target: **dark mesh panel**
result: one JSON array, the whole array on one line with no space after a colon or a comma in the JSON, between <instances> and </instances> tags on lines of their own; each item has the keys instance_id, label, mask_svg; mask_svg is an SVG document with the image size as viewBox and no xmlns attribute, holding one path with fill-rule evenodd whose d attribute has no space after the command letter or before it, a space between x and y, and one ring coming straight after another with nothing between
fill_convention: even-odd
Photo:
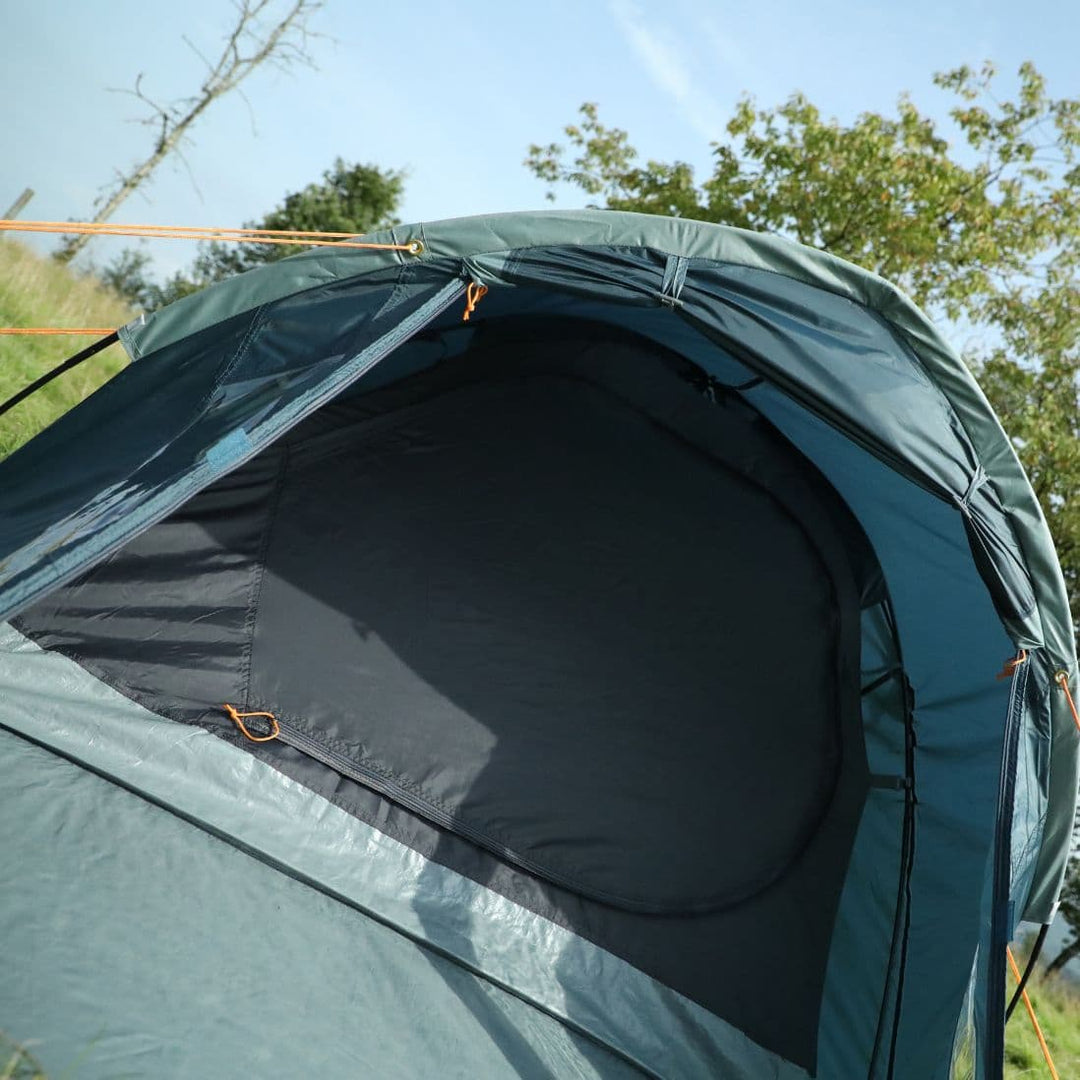
<instances>
[{"instance_id":1,"label":"dark mesh panel","mask_svg":"<svg viewBox=\"0 0 1080 1080\"><path fill-rule=\"evenodd\" d=\"M160 713L236 737L219 704L271 710L297 731L396 784L420 805L407 814L289 746L264 744L258 755L415 847L570 925L714 1010L794 1061L811 1062L830 927L867 778L857 716L859 587L850 531L836 497L808 464L737 398L709 401L686 380L678 359L632 340L597 340L584 330L538 342L509 328L428 373L330 406L85 576L22 615L19 625ZM774 952L799 969L784 980L788 1021L771 1025L773 972L754 965ZM722 978L711 965L727 955L741 975ZM455 821L480 845L455 839Z\"/></svg>"}]
</instances>

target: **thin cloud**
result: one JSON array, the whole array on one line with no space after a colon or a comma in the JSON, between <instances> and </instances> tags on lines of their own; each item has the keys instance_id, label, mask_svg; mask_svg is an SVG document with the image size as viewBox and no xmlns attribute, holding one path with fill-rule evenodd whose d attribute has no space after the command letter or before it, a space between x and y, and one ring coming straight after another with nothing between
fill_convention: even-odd
<instances>
[{"instance_id":1,"label":"thin cloud","mask_svg":"<svg viewBox=\"0 0 1080 1080\"><path fill-rule=\"evenodd\" d=\"M755 64L749 57L749 53L712 16L704 15L696 19L695 31L707 47L711 62L722 68L725 74L739 84L740 92L753 88L759 92L764 89L771 90L771 80L765 76L760 63Z\"/></svg>"},{"instance_id":2,"label":"thin cloud","mask_svg":"<svg viewBox=\"0 0 1080 1080\"><path fill-rule=\"evenodd\" d=\"M642 7L633 0L608 0L609 13L647 75L657 88L674 101L683 119L708 141L718 140L723 134L723 114L714 101L695 86L688 61L689 48L668 28L648 19Z\"/></svg>"}]
</instances>

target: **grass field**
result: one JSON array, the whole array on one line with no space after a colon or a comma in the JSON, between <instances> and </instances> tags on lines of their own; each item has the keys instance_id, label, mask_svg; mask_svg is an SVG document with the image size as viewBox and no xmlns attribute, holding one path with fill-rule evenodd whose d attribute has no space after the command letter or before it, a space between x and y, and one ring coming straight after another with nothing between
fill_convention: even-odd
<instances>
[{"instance_id":1,"label":"grass field","mask_svg":"<svg viewBox=\"0 0 1080 1080\"><path fill-rule=\"evenodd\" d=\"M50 259L41 257L16 241L0 240L0 327L118 327L135 315L123 301L90 278L76 276ZM126 355L117 343L56 380L0 418L0 458L8 454L103 383L126 363ZM68 336L0 336L0 403L40 375L94 341L96 337Z\"/></svg>"},{"instance_id":2,"label":"grass field","mask_svg":"<svg viewBox=\"0 0 1080 1080\"><path fill-rule=\"evenodd\" d=\"M47 1076L28 1048L11 1041L0 1030L0 1080L48 1080Z\"/></svg>"},{"instance_id":3,"label":"grass field","mask_svg":"<svg viewBox=\"0 0 1080 1080\"><path fill-rule=\"evenodd\" d=\"M135 314L123 302L92 279L74 275L49 259L40 257L18 242L0 240L0 326L120 326ZM0 420L0 457L4 456L96 389L124 365L127 357L116 344L38 392ZM1061 1077L1080 1077L1080 992L1062 979L1045 984L1035 979L1031 994ZM91 342L94 338L0 336L0 402L58 363ZM1033 1030L1021 1004L1007 1028L1006 1075L1011 1080L1049 1076ZM14 1044L0 1035L0 1080L45 1079L29 1055L21 1055ZM10 1033L28 1039L33 1033Z\"/></svg>"},{"instance_id":4,"label":"grass field","mask_svg":"<svg viewBox=\"0 0 1080 1080\"><path fill-rule=\"evenodd\" d=\"M1080 1078L1080 994L1075 985L1060 977L1044 982L1035 976L1029 986L1029 995L1061 1078ZM1023 1077L1050 1077L1049 1072L1027 1013L1021 1001L1009 1022L1006 1032L1006 1059L1005 1076L1013 1080ZM1013 984L1010 976L1008 986L1011 995Z\"/></svg>"}]
</instances>

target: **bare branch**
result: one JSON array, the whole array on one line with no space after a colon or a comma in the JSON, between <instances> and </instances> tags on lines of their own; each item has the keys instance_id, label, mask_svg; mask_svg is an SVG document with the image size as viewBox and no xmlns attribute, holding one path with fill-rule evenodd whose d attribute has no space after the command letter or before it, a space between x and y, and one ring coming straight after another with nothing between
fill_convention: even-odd
<instances>
[{"instance_id":1,"label":"bare branch","mask_svg":"<svg viewBox=\"0 0 1080 1080\"><path fill-rule=\"evenodd\" d=\"M258 133L256 118L254 110L249 99L242 89L237 88L237 94L247 107L251 129L252 136L257 137Z\"/></svg>"},{"instance_id":2,"label":"bare branch","mask_svg":"<svg viewBox=\"0 0 1080 1080\"><path fill-rule=\"evenodd\" d=\"M213 70L213 66L210 61L186 35L181 35L181 38L195 54L206 66L208 70Z\"/></svg>"},{"instance_id":3,"label":"bare branch","mask_svg":"<svg viewBox=\"0 0 1080 1080\"><path fill-rule=\"evenodd\" d=\"M206 203L189 162L182 149L179 146L174 149L174 154L179 160L183 166L200 203Z\"/></svg>"},{"instance_id":4,"label":"bare branch","mask_svg":"<svg viewBox=\"0 0 1080 1080\"><path fill-rule=\"evenodd\" d=\"M240 85L252 72L267 61L285 71L297 65L316 66L308 51L311 38L318 36L308 28L308 20L322 8L324 0L292 0L286 13L267 28L261 19L273 0L239 0L235 3L236 17L216 61L210 61L185 37L186 42L207 66L207 73L197 95L162 104L149 97L142 89L143 72L137 77L133 89L121 91L137 98L149 112L142 121L156 128L153 150L147 158L119 177L92 220L97 223L107 220L128 196L142 184L168 155L177 153L192 126L214 101ZM68 237L56 257L68 262L91 240L89 234ZM245 98L254 130L254 114L249 101Z\"/></svg>"}]
</instances>

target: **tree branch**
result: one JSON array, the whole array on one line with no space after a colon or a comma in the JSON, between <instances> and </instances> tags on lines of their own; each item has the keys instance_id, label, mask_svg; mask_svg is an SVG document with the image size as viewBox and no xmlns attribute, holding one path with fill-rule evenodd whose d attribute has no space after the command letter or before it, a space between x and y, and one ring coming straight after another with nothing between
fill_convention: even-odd
<instances>
[{"instance_id":1,"label":"tree branch","mask_svg":"<svg viewBox=\"0 0 1080 1080\"><path fill-rule=\"evenodd\" d=\"M108 220L120 205L147 179L166 157L175 152L191 127L214 101L237 87L257 68L268 61L285 70L299 63L314 67L314 63L308 52L308 44L313 35L306 23L323 5L324 0L292 0L287 12L267 29L260 20L272 0L240 0L236 5L236 19L215 62L210 62L189 43L209 69L198 94L163 105L150 98L142 89L143 73L137 77L134 89L123 91L137 97L151 112L143 121L158 128L152 152L117 181L91 220L96 223ZM58 259L68 263L90 241L91 235L83 234L67 238L57 254Z\"/></svg>"}]
</instances>

